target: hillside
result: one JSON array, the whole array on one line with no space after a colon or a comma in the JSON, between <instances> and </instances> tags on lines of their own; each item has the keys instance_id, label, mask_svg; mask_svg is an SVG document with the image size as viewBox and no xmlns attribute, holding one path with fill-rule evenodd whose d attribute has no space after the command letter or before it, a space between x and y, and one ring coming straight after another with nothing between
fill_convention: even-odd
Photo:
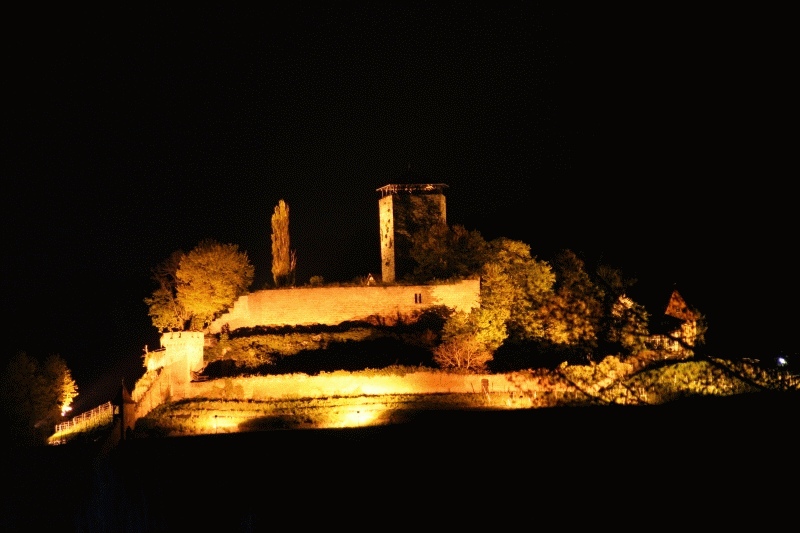
<instances>
[{"instance_id":1,"label":"hillside","mask_svg":"<svg viewBox=\"0 0 800 533\"><path fill-rule=\"evenodd\" d=\"M657 519L664 526L708 521L720 528L753 520L769 531L783 521L780 504L799 470L795 451L800 441L791 423L800 405L797 394L761 394L719 398L694 398L662 406L557 408L510 411L424 411L408 418L404 424L377 427L265 432L130 440L102 458L92 455L90 446L65 446L19 451L4 458L4 480L9 488L0 511L0 525L4 530L63 529L83 531L167 531L216 528L229 531L262 531L286 520L337 527L373 524L375 511L401 515L392 524L421 523L448 515L448 523L464 527L476 521L500 522L537 509L546 520L584 527L621 520L631 528Z\"/></svg>"},{"instance_id":2,"label":"hillside","mask_svg":"<svg viewBox=\"0 0 800 533\"><path fill-rule=\"evenodd\" d=\"M504 411L575 407L661 406L694 399L736 397L752 394L796 393L800 388L800 378L787 372L764 369L751 364L709 359L662 359L655 353L645 352L625 360L611 357L592 365L562 365L555 369L530 370L499 374L456 373L422 367L390 367L349 372L345 371L242 376L219 378L192 384L192 396L158 406L137 422L136 431L140 436L212 434L280 429L309 429L378 426L400 424L419 413L462 411Z\"/></svg>"}]
</instances>

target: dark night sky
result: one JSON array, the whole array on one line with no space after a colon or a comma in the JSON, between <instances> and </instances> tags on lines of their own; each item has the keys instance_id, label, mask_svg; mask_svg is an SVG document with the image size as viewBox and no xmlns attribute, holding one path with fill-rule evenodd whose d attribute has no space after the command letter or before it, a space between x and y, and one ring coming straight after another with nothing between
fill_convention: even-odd
<instances>
[{"instance_id":1,"label":"dark night sky","mask_svg":"<svg viewBox=\"0 0 800 533\"><path fill-rule=\"evenodd\" d=\"M142 299L153 291L149 270L176 249L190 250L203 238L238 244L256 268L256 289L270 279L270 216L280 198L289 203L292 246L297 252L299 283L314 275L341 282L379 270L377 187L400 180L408 165L426 182L447 183L448 222L479 230L487 238L505 236L525 241L541 260L563 247L615 266L636 279L642 294L676 288L709 319L708 347L714 354L763 357L800 352L796 338L798 283L793 264L796 224L788 180L788 138L779 135L779 125L789 120L788 77L781 56L789 45L779 17L711 12L552 10L524 2L297 3L290 7L177 7L129 5L101 11L72 6L8 17L3 33L3 239L2 306L6 326L3 359L21 349L32 355L62 354L79 384L76 413L110 399L122 376L130 387L141 374L143 345L159 346Z\"/></svg>"}]
</instances>

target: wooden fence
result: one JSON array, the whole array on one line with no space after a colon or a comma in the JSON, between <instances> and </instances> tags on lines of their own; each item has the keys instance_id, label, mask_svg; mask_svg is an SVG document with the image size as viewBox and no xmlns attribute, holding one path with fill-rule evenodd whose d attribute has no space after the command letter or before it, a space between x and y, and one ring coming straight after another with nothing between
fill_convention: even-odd
<instances>
[{"instance_id":1,"label":"wooden fence","mask_svg":"<svg viewBox=\"0 0 800 533\"><path fill-rule=\"evenodd\" d=\"M111 422L113 418L113 404L109 401L89 411L83 413L74 417L68 421L55 425L55 433L74 431L83 426L87 426L94 423L101 422L100 418L107 418L107 422Z\"/></svg>"}]
</instances>

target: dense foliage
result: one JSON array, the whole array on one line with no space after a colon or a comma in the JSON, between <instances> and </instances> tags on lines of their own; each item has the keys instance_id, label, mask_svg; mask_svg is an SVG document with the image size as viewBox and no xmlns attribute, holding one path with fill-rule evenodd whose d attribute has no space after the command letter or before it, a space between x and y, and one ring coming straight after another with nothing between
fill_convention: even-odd
<instances>
[{"instance_id":1,"label":"dense foliage","mask_svg":"<svg viewBox=\"0 0 800 533\"><path fill-rule=\"evenodd\" d=\"M276 287L290 286L294 286L295 264L295 255L290 249L289 220L289 206L282 198L275 208L271 220L272 235L271 239L272 261L272 273L274 282Z\"/></svg>"},{"instance_id":2,"label":"dense foliage","mask_svg":"<svg viewBox=\"0 0 800 533\"><path fill-rule=\"evenodd\" d=\"M152 322L159 332L172 331L179 331L185 329L191 318L190 314L179 300L177 294L177 287L179 282L177 276L181 260L185 254L182 250L177 250L152 270L152 279L156 282L157 286L150 297L145 298L144 301L147 305Z\"/></svg>"},{"instance_id":3,"label":"dense foliage","mask_svg":"<svg viewBox=\"0 0 800 533\"><path fill-rule=\"evenodd\" d=\"M161 332L186 330L201 331L218 315L233 305L240 295L246 294L253 280L254 270L245 252L240 252L237 245L219 243L213 240L204 240L188 253L175 252L152 272L158 286L150 297L144 299L154 326Z\"/></svg>"},{"instance_id":4,"label":"dense foliage","mask_svg":"<svg viewBox=\"0 0 800 533\"><path fill-rule=\"evenodd\" d=\"M479 271L487 255L488 245L478 231L470 231L460 225L449 226L441 222L436 222L424 231L417 231L411 237L411 248L409 253L415 264L412 273L406 278L411 281L424 282L435 280L445 280L455 278L467 277Z\"/></svg>"},{"instance_id":5,"label":"dense foliage","mask_svg":"<svg viewBox=\"0 0 800 533\"><path fill-rule=\"evenodd\" d=\"M54 425L61 421L62 414L67 412L77 394L77 386L65 361L57 354L51 355L40 361L24 352L18 352L9 361L0 376L0 411L2 411L2 422L8 434L8 440L13 446L43 444L52 432Z\"/></svg>"},{"instance_id":6,"label":"dense foliage","mask_svg":"<svg viewBox=\"0 0 800 533\"><path fill-rule=\"evenodd\" d=\"M563 361L575 364L597 362L610 354L624 359L647 349L657 349L646 308L628 296L628 290L637 282L611 266L599 264L594 271L587 270L584 260L570 249L561 250L549 262L532 255L529 244L502 237L486 242L478 232L439 223L419 230L410 238L413 245L410 254L415 264L413 280L423 282L438 278L450 279L476 276L481 278L481 306L468 313L452 313L444 327L436 361L444 368L463 370L467 360L471 369L512 369L554 366ZM704 341L705 324L703 315L696 314L694 343L688 344L678 338L668 341L680 344L683 355L688 356Z\"/></svg>"},{"instance_id":7,"label":"dense foliage","mask_svg":"<svg viewBox=\"0 0 800 533\"><path fill-rule=\"evenodd\" d=\"M440 306L422 311L407 321L390 326L368 321L349 322L336 325L320 325L242 328L231 332L225 331L211 337L204 350L205 374L211 378L247 374L279 374L299 372L314 374L324 371L346 370L355 371L367 368L377 369L396 365L433 367L433 349L440 341L442 327L450 312L446 307Z\"/></svg>"}]
</instances>

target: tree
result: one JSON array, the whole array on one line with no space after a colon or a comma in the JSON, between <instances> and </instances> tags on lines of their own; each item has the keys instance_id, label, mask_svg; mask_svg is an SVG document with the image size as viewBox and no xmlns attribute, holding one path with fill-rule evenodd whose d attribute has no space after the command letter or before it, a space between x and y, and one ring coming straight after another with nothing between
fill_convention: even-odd
<instances>
[{"instance_id":1,"label":"tree","mask_svg":"<svg viewBox=\"0 0 800 533\"><path fill-rule=\"evenodd\" d=\"M158 285L150 297L144 299L153 324L159 332L174 331L181 331L186 328L191 318L190 314L180 302L177 297L178 280L177 275L181 260L185 254L179 250L174 252L166 259L152 270L152 278Z\"/></svg>"},{"instance_id":2,"label":"tree","mask_svg":"<svg viewBox=\"0 0 800 533\"><path fill-rule=\"evenodd\" d=\"M48 356L43 363L23 352L18 352L8 363L0 377L0 402L6 427L13 445L25 445L44 444L65 411L69 410L72 402L77 395L77 386L65 361L57 354Z\"/></svg>"},{"instance_id":3,"label":"tree","mask_svg":"<svg viewBox=\"0 0 800 533\"><path fill-rule=\"evenodd\" d=\"M541 312L545 325L544 338L555 344L569 348L573 355L579 359L591 359L596 346L603 316L603 291L594 284L586 272L584 263L572 250L564 250L555 257L554 264L556 272L556 283L554 292L542 307Z\"/></svg>"},{"instance_id":4,"label":"tree","mask_svg":"<svg viewBox=\"0 0 800 533\"><path fill-rule=\"evenodd\" d=\"M153 324L160 332L191 330L200 331L210 323L218 314L232 305L238 297L246 293L253 279L254 270L246 254L238 251L238 246L231 244L224 245L212 240L204 240L187 255L181 251L174 252L152 271L152 278L158 285L150 297L144 299Z\"/></svg>"},{"instance_id":5,"label":"tree","mask_svg":"<svg viewBox=\"0 0 800 533\"><path fill-rule=\"evenodd\" d=\"M453 371L462 372L486 372L487 364L492 358L492 353L486 349L485 345L481 342L473 335L468 334L466 335L452 338L442 343L434 349L434 360L441 368Z\"/></svg>"},{"instance_id":6,"label":"tree","mask_svg":"<svg viewBox=\"0 0 800 533\"><path fill-rule=\"evenodd\" d=\"M52 354L45 358L42 367L42 373L49 390L51 390L56 395L52 398L48 398L48 402L54 402L58 406L59 414L62 416L71 410L71 406L74 399L77 395L77 385L72 377L71 372L63 358L56 354Z\"/></svg>"},{"instance_id":7,"label":"tree","mask_svg":"<svg viewBox=\"0 0 800 533\"><path fill-rule=\"evenodd\" d=\"M410 278L414 281L424 282L436 279L443 280L453 278L464 278L479 273L482 266L488 259L488 244L478 231L470 231L460 225L449 226L443 222L436 222L430 227L420 229L411 235L411 248L409 254L415 265Z\"/></svg>"},{"instance_id":8,"label":"tree","mask_svg":"<svg viewBox=\"0 0 800 533\"><path fill-rule=\"evenodd\" d=\"M484 267L484 280L481 290L481 301L491 307L507 307L509 313L507 321L510 336L517 340L529 340L542 338L545 331L545 322L539 311L541 307L552 295L556 277L549 263L539 260L531 255L530 246L523 242L502 237L491 241L491 264L502 275L486 276L490 269Z\"/></svg>"},{"instance_id":9,"label":"tree","mask_svg":"<svg viewBox=\"0 0 800 533\"><path fill-rule=\"evenodd\" d=\"M605 339L610 344L609 349L617 348L621 355L634 355L647 349L647 342L650 337L649 326L649 315L643 306L622 294L607 314L607 325L605 329Z\"/></svg>"},{"instance_id":10,"label":"tree","mask_svg":"<svg viewBox=\"0 0 800 533\"><path fill-rule=\"evenodd\" d=\"M650 336L649 327L649 314L644 307L631 299L626 293L630 288L636 284L637 280L625 278L620 270L601 264L596 271L596 282L598 286L602 287L604 308L600 340L604 342L602 355L613 355L617 354L624 357L634 355L646 349L648 340Z\"/></svg>"},{"instance_id":11,"label":"tree","mask_svg":"<svg viewBox=\"0 0 800 533\"><path fill-rule=\"evenodd\" d=\"M273 279L277 287L294 285L294 276L296 264L296 256L294 252L290 250L289 223L289 207L282 198L275 208L271 219L272 235L272 269Z\"/></svg>"},{"instance_id":12,"label":"tree","mask_svg":"<svg viewBox=\"0 0 800 533\"><path fill-rule=\"evenodd\" d=\"M456 361L475 369L482 369L493 359L494 353L507 339L512 330L519 336L539 336L545 327L533 312L542 301L549 297L555 277L547 263L537 260L530 255L530 247L525 243L505 238L500 238L488 243L484 251L484 258L488 259L481 268L480 306L468 312L454 312L446 321L442 331L442 343L435 355L439 364L454 365Z\"/></svg>"},{"instance_id":13,"label":"tree","mask_svg":"<svg viewBox=\"0 0 800 533\"><path fill-rule=\"evenodd\" d=\"M178 302L191 317L190 330L201 331L220 313L231 307L240 296L246 294L253 280L254 270L245 252L240 252L235 244L222 244L210 239L201 242L191 251L182 257L176 274L177 282L176 296Z\"/></svg>"}]
</instances>

